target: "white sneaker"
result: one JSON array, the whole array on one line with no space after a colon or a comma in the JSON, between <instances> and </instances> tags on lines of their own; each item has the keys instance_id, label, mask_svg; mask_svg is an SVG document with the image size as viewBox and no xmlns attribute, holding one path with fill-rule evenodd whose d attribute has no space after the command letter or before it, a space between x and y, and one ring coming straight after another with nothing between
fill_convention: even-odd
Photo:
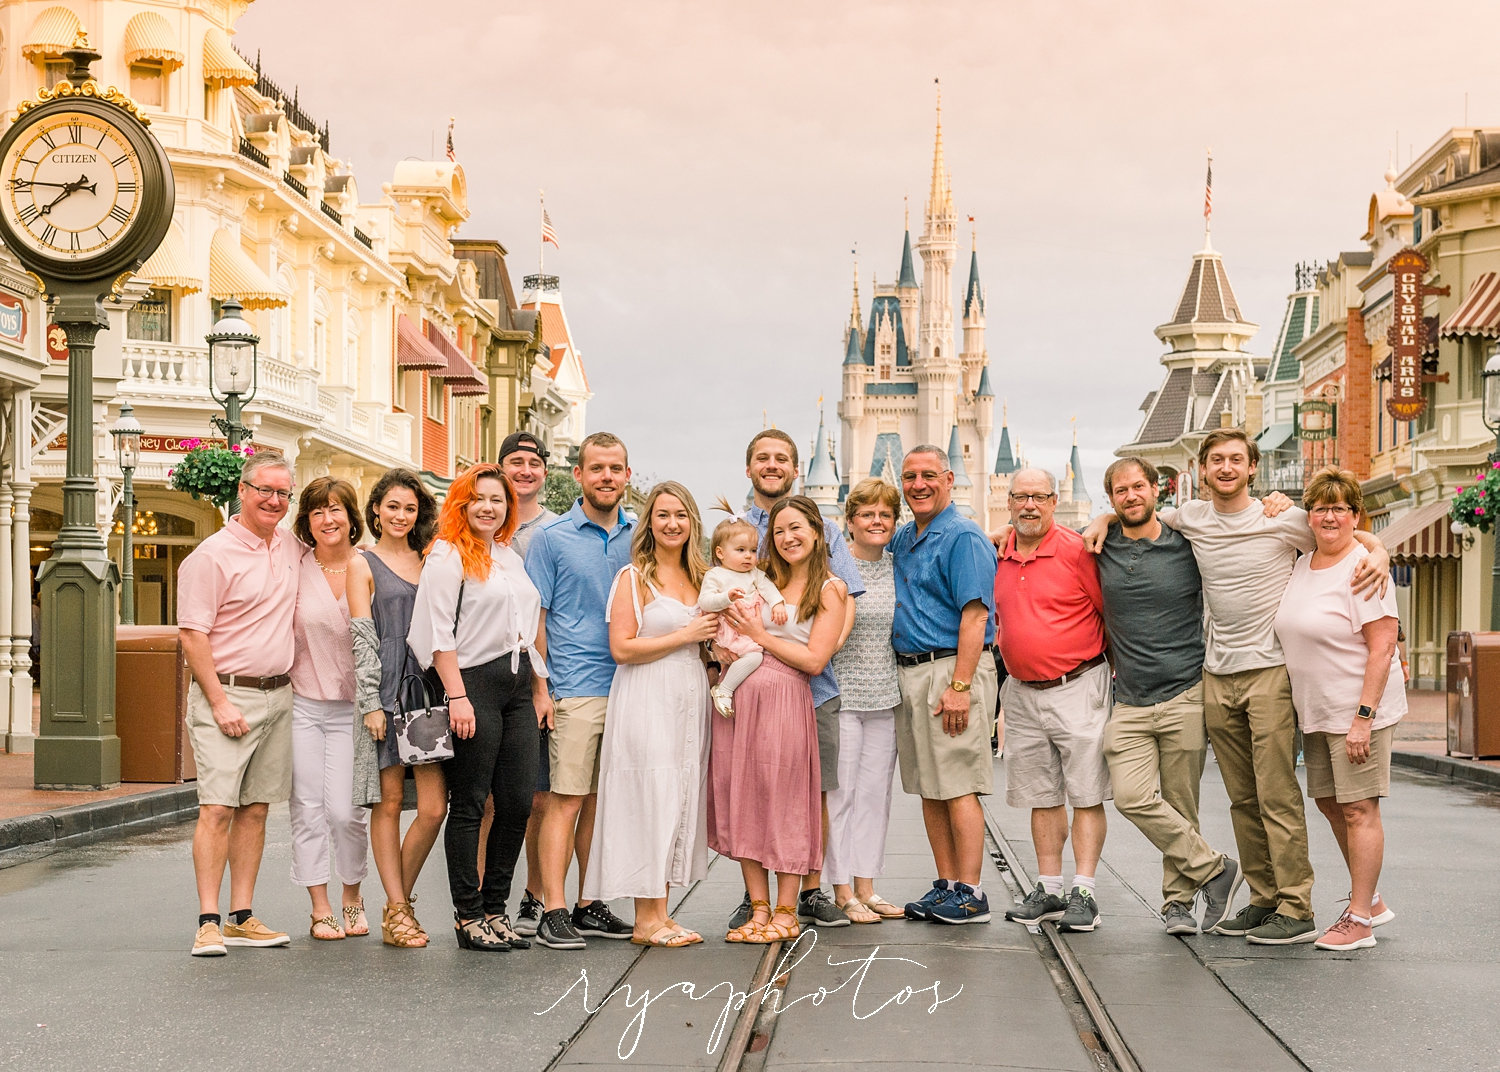
<instances>
[{"instance_id":1,"label":"white sneaker","mask_svg":"<svg viewBox=\"0 0 1500 1072\"><path fill-rule=\"evenodd\" d=\"M710 692L714 707L719 714L727 718L734 715L732 694L721 686L712 686Z\"/></svg>"}]
</instances>

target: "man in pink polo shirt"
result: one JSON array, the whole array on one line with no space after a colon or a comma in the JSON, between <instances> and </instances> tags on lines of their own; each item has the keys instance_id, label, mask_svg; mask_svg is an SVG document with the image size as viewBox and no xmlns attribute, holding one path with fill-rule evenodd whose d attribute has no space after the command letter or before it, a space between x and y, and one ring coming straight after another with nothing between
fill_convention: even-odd
<instances>
[{"instance_id":1,"label":"man in pink polo shirt","mask_svg":"<svg viewBox=\"0 0 1500 1072\"><path fill-rule=\"evenodd\" d=\"M268 928L252 914L251 904L263 850L268 805L290 798L293 626L298 574L296 541L278 527L289 507L293 482L291 466L280 454L260 453L245 461L238 490L243 509L223 529L204 540L183 562L178 577L178 617L181 641L193 680L189 690L187 724L196 762L200 808L192 848L200 905L199 927L192 950L194 956L223 956L227 945L264 947L287 945L289 935ZM230 873L232 912L222 927L218 900L227 861Z\"/></svg>"},{"instance_id":2,"label":"man in pink polo shirt","mask_svg":"<svg viewBox=\"0 0 1500 1072\"><path fill-rule=\"evenodd\" d=\"M1095 561L1078 533L1052 523L1057 496L1055 479L1044 471L1028 469L1014 475L1008 501L1014 528L999 557L995 586L998 643L1009 675L1000 694L1006 722L1005 763L1008 805L1029 809L1040 880L1023 901L1006 913L1007 919L1024 923L1055 920L1060 930L1093 931L1100 918L1095 896L1095 872L1105 839L1106 819L1103 802L1112 796L1102 742L1112 700L1110 669L1106 660L1102 594ZM1062 853L1069 831L1067 804L1072 804L1075 876L1070 896L1063 898Z\"/></svg>"}]
</instances>

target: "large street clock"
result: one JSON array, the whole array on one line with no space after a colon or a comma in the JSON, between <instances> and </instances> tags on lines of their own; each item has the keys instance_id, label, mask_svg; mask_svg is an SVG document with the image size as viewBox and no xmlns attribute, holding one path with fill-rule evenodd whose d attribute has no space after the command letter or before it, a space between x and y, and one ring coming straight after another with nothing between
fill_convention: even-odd
<instances>
[{"instance_id":1,"label":"large street clock","mask_svg":"<svg viewBox=\"0 0 1500 1072\"><path fill-rule=\"evenodd\" d=\"M170 222L175 193L170 167L158 141L145 129L148 121L136 105L112 88L102 90L82 67L80 82L66 81L23 104L19 117L0 140L0 238L25 266L48 282L112 280L138 267L157 248Z\"/></svg>"}]
</instances>

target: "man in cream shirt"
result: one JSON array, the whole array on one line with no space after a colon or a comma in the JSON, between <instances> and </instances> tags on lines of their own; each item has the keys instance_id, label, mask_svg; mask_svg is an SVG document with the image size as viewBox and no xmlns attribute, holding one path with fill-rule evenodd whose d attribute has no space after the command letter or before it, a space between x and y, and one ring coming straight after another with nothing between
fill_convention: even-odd
<instances>
[{"instance_id":1,"label":"man in cream shirt","mask_svg":"<svg viewBox=\"0 0 1500 1072\"><path fill-rule=\"evenodd\" d=\"M1241 429L1227 428L1206 435L1199 451L1200 473L1210 497L1160 512L1160 521L1187 536L1202 577L1206 611L1204 674L1204 707L1208 733L1231 803L1231 815L1243 874L1252 892L1248 906L1214 926L1211 933L1243 937L1255 944L1292 944L1317 940L1311 898L1313 879L1302 794L1295 773L1294 739L1295 717L1284 656L1274 631L1275 616L1298 554L1312 551L1313 538L1303 510L1269 510L1248 492L1259 461L1259 450ZM1358 534L1371 553L1352 582L1359 592L1383 582L1390 559L1373 534ZM1092 523L1086 535L1092 548L1100 545L1113 514Z\"/></svg>"}]
</instances>

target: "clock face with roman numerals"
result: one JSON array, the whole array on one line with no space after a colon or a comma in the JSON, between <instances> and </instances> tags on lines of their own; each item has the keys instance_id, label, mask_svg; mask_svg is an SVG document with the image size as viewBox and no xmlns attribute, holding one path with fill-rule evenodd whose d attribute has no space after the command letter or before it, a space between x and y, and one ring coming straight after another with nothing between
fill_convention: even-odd
<instances>
[{"instance_id":1,"label":"clock face with roman numerals","mask_svg":"<svg viewBox=\"0 0 1500 1072\"><path fill-rule=\"evenodd\" d=\"M142 163L131 142L116 124L87 112L57 111L31 126L11 145L0 164L0 209L17 238L38 254L66 262L80 262L105 255L128 237L141 214L143 186Z\"/></svg>"}]
</instances>

